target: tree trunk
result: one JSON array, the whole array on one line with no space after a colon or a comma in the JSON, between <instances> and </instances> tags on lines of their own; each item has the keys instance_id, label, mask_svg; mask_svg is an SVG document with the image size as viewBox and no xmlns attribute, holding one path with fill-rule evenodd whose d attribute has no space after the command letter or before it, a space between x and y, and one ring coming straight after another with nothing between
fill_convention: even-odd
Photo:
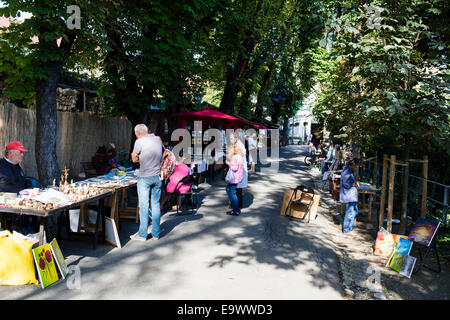
<instances>
[{"instance_id":1,"label":"tree trunk","mask_svg":"<svg viewBox=\"0 0 450 320\"><path fill-rule=\"evenodd\" d=\"M184 99L183 94L184 89L179 85L175 85L166 88L167 92L166 103L167 109L168 107L169 114L175 114L181 112L181 110L188 106L183 103L185 103ZM178 123L179 119L172 117L167 117L168 125L168 130L169 132L168 139L171 140L171 133L178 128ZM176 75L173 75L173 78L177 78Z\"/></svg>"},{"instance_id":2,"label":"tree trunk","mask_svg":"<svg viewBox=\"0 0 450 320\"><path fill-rule=\"evenodd\" d=\"M133 112L127 112L125 114L127 118L131 123L132 127L132 132L131 136L130 149L128 156L129 159L131 156L132 150L133 152L135 142L137 139L136 135L135 137L134 129L136 125L146 122L144 120L144 115L140 114L137 114Z\"/></svg>"},{"instance_id":3,"label":"tree trunk","mask_svg":"<svg viewBox=\"0 0 450 320\"><path fill-rule=\"evenodd\" d=\"M281 112L281 108L280 103L274 103L273 106L271 117L271 121L276 124L278 123L280 116Z\"/></svg>"},{"instance_id":4,"label":"tree trunk","mask_svg":"<svg viewBox=\"0 0 450 320\"><path fill-rule=\"evenodd\" d=\"M55 73L50 72L47 79L38 85L36 92L36 126L35 155L39 180L42 186L47 186L52 184L53 180L59 181L60 175L60 170L57 158L56 151L57 123L56 93L57 87L58 77Z\"/></svg>"},{"instance_id":5,"label":"tree trunk","mask_svg":"<svg viewBox=\"0 0 450 320\"><path fill-rule=\"evenodd\" d=\"M68 35L67 40L63 39L58 50L61 50L62 56L60 60L47 62L43 66L47 72L47 78L37 82L36 89L36 125L35 156L39 180L42 186L47 186L52 184L54 179L59 182L61 174L58 162L56 150L57 136L57 112L56 95L58 83L59 82L63 67L66 63L69 57L72 46L75 40L75 35L72 33ZM57 46L56 41L47 41L44 39L40 39L39 46Z\"/></svg>"},{"instance_id":6,"label":"tree trunk","mask_svg":"<svg viewBox=\"0 0 450 320\"><path fill-rule=\"evenodd\" d=\"M234 113L234 104L236 100L237 94L238 94L240 90L240 86L236 85L231 82L227 81L222 99L218 110L224 113Z\"/></svg>"},{"instance_id":7,"label":"tree trunk","mask_svg":"<svg viewBox=\"0 0 450 320\"><path fill-rule=\"evenodd\" d=\"M289 128L289 118L285 117L283 119L283 130L282 134L284 143L283 144L283 145L287 145L288 144Z\"/></svg>"},{"instance_id":8,"label":"tree trunk","mask_svg":"<svg viewBox=\"0 0 450 320\"><path fill-rule=\"evenodd\" d=\"M131 123L132 127L132 131L128 159L130 159L136 138L134 131L134 127L138 124L144 123L148 125L149 121L146 117L147 111L144 107L138 108L145 103L149 105L153 102L151 98L147 101L143 102L142 92L139 91L139 87L136 76L131 73L130 70L120 71L120 64L127 65L127 61L124 61L124 57L122 53L124 50L118 29L113 26L108 25L106 32L110 49L106 55L105 64L105 71L111 83L114 94L114 104L120 114L124 114ZM153 87L146 86L144 91L147 93L146 97L153 97Z\"/></svg>"},{"instance_id":9,"label":"tree trunk","mask_svg":"<svg viewBox=\"0 0 450 320\"><path fill-rule=\"evenodd\" d=\"M263 97L267 89L272 72L274 65L275 64L271 63L268 69L264 74L260 89L257 96L257 101L255 111L255 118L259 120L263 120Z\"/></svg>"},{"instance_id":10,"label":"tree trunk","mask_svg":"<svg viewBox=\"0 0 450 320\"><path fill-rule=\"evenodd\" d=\"M406 139L406 144L404 152L404 161L405 161L407 165L403 167L403 177L402 194L401 211L400 218L399 233L403 235L406 233L407 221L407 208L408 188L408 184L409 168L408 163L410 150L409 139Z\"/></svg>"}]
</instances>

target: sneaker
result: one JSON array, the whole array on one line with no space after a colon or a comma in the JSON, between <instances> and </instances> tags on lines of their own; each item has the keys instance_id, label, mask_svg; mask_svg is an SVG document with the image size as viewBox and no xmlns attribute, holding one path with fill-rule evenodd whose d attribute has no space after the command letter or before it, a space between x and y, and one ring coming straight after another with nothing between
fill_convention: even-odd
<instances>
[{"instance_id":1,"label":"sneaker","mask_svg":"<svg viewBox=\"0 0 450 320\"><path fill-rule=\"evenodd\" d=\"M146 241L147 239L143 237L139 236L138 232L130 236L130 239L133 240L142 241Z\"/></svg>"},{"instance_id":2,"label":"sneaker","mask_svg":"<svg viewBox=\"0 0 450 320\"><path fill-rule=\"evenodd\" d=\"M237 213L231 210L232 211L229 211L225 212L229 215L237 216L240 214L238 213Z\"/></svg>"},{"instance_id":3,"label":"sneaker","mask_svg":"<svg viewBox=\"0 0 450 320\"><path fill-rule=\"evenodd\" d=\"M149 233L149 235L150 239L159 240L160 239L160 235L159 237L155 237L153 234Z\"/></svg>"}]
</instances>

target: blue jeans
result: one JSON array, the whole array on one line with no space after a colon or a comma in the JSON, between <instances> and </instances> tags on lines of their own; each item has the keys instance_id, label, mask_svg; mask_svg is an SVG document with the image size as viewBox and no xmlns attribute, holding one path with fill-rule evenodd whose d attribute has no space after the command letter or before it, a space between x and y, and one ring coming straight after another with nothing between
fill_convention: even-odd
<instances>
[{"instance_id":1,"label":"blue jeans","mask_svg":"<svg viewBox=\"0 0 450 320\"><path fill-rule=\"evenodd\" d=\"M160 220L161 214L160 205L161 187L162 183L158 176L154 176L150 177L138 177L137 182L137 190L139 202L139 209L140 225L138 233L142 237L147 238L149 219L150 217L152 220L152 236L156 238L160 238ZM150 195L151 194L151 211L149 205L149 201Z\"/></svg>"},{"instance_id":2,"label":"blue jeans","mask_svg":"<svg viewBox=\"0 0 450 320\"><path fill-rule=\"evenodd\" d=\"M321 171L323 175L325 171L326 161L325 159L323 162L322 160L322 164Z\"/></svg>"},{"instance_id":3,"label":"blue jeans","mask_svg":"<svg viewBox=\"0 0 450 320\"><path fill-rule=\"evenodd\" d=\"M232 208L234 213L240 213L239 204L239 202L236 191L237 184L227 184L226 189L227 194L229 199L231 203Z\"/></svg>"},{"instance_id":4,"label":"blue jeans","mask_svg":"<svg viewBox=\"0 0 450 320\"><path fill-rule=\"evenodd\" d=\"M358 203L356 202L348 202L350 203L346 203L346 207L345 216L343 224L343 233L347 233L352 231L354 227L355 221L358 214Z\"/></svg>"}]
</instances>

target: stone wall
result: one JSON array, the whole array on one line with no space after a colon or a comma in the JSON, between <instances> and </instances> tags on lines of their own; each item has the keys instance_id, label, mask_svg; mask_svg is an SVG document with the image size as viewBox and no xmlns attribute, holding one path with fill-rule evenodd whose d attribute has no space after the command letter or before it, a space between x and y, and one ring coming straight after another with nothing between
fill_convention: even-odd
<instances>
[{"instance_id":1,"label":"stone wall","mask_svg":"<svg viewBox=\"0 0 450 320\"><path fill-rule=\"evenodd\" d=\"M68 88L64 88L58 87L56 97L57 110L67 112L84 112L83 103L83 91ZM96 115L100 114L104 104L102 99L98 98L96 94L91 92L86 92L86 110L91 114ZM30 109L35 109L35 102L34 102L27 107ZM0 95L1 97L2 86L3 84L0 79Z\"/></svg>"},{"instance_id":2,"label":"stone wall","mask_svg":"<svg viewBox=\"0 0 450 320\"><path fill-rule=\"evenodd\" d=\"M76 110L77 96L78 92L75 90L69 89L57 88L56 103L57 101L57 110L62 111L74 112L78 110Z\"/></svg>"}]
</instances>

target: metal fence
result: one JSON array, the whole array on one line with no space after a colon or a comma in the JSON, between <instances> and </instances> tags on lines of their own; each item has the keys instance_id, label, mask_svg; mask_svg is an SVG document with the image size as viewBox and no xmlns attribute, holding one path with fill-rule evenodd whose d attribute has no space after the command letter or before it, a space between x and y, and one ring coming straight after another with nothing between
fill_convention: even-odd
<instances>
[{"instance_id":1,"label":"metal fence","mask_svg":"<svg viewBox=\"0 0 450 320\"><path fill-rule=\"evenodd\" d=\"M450 222L447 214L448 212L450 185L445 185L435 181L429 180L427 182L427 214L447 226L450 226ZM415 220L420 215L422 192L422 182L423 178L409 173L408 178L408 216ZM364 161L360 169L360 180L366 182L373 183L374 177L374 161ZM402 170L395 169L394 186L394 208L400 206L400 201L395 201L395 199L401 199L401 191L404 179ZM380 191L381 189L382 171L383 163L377 163L376 174L376 185ZM380 198L382 193L377 193L376 198ZM388 174L387 181L389 181L389 169Z\"/></svg>"}]
</instances>

